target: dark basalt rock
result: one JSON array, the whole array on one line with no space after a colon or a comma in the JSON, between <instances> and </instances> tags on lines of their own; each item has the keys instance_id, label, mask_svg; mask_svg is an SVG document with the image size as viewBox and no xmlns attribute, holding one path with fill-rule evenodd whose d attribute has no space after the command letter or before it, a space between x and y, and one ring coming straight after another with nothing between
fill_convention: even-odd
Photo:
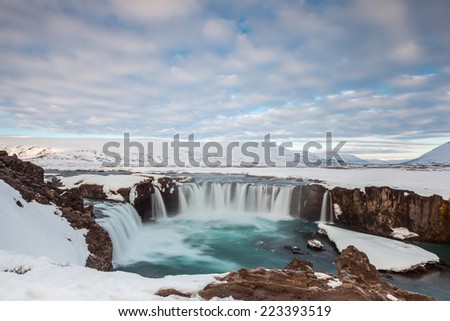
<instances>
[{"instance_id":1,"label":"dark basalt rock","mask_svg":"<svg viewBox=\"0 0 450 321\"><path fill-rule=\"evenodd\" d=\"M112 243L107 232L100 227L96 222L91 207L84 207L82 195L79 189L60 190L55 184L48 184L44 183L44 170L40 167L30 162L19 160L16 155L10 156L4 151L0 151L0 178L12 187L18 191L27 202L34 201L43 204L48 204L52 203L58 206L61 210L62 216L66 218L72 227L76 229L88 229L86 240L90 254L86 262L86 266L109 272L112 268Z\"/></svg>"},{"instance_id":2,"label":"dark basalt rock","mask_svg":"<svg viewBox=\"0 0 450 321\"><path fill-rule=\"evenodd\" d=\"M267 270L262 268L252 269L242 269L236 272L231 272L224 277L218 280L219 282L210 284L200 291L199 295L204 299L209 300L215 297L222 298L232 297L237 300L292 301L300 301L355 300L360 301L373 300L386 301L393 297L399 300L434 300L432 297L411 292L400 290L388 283L380 280L378 273L365 254L353 247L349 247L343 251L338 260L337 268L339 272L338 276L328 274L324 277L317 277L314 272L310 263L294 259L284 270ZM330 286L330 280L334 283Z\"/></svg>"},{"instance_id":3,"label":"dark basalt rock","mask_svg":"<svg viewBox=\"0 0 450 321\"><path fill-rule=\"evenodd\" d=\"M315 184L305 185L296 186L293 190L291 198L291 205L290 214L295 217L301 217L304 219L311 221L315 221L319 220L323 197L323 196L327 189L321 185Z\"/></svg>"},{"instance_id":4,"label":"dark basalt rock","mask_svg":"<svg viewBox=\"0 0 450 321\"><path fill-rule=\"evenodd\" d=\"M152 183L153 179L149 179L139 183L134 186L135 190L136 196L132 205L134 206L136 210L144 221L152 218L151 208L152 208L151 204L152 200L151 196L154 192L154 186Z\"/></svg>"},{"instance_id":5,"label":"dark basalt rock","mask_svg":"<svg viewBox=\"0 0 450 321\"><path fill-rule=\"evenodd\" d=\"M390 237L393 227L406 227L411 231L420 235L414 239L427 241L450 242L450 200L444 200L441 196L435 195L427 197L418 195L411 191L394 189L387 187L366 187L364 193L358 189L351 190L343 188L337 187L332 190L333 203L337 203L341 207L342 212L337 221L362 231L381 236Z\"/></svg>"},{"instance_id":6,"label":"dark basalt rock","mask_svg":"<svg viewBox=\"0 0 450 321\"><path fill-rule=\"evenodd\" d=\"M166 204L166 209L168 213L177 213L179 209L178 198L178 188L176 182L176 181L169 177L162 177L157 179L158 183L161 187L160 189L161 195L164 200L165 206Z\"/></svg>"},{"instance_id":7,"label":"dark basalt rock","mask_svg":"<svg viewBox=\"0 0 450 321\"><path fill-rule=\"evenodd\" d=\"M167 212L172 214L178 212L178 187L176 181L168 177L164 177L158 178L156 184L153 177L149 177L133 186L123 187L112 193L116 193L122 196L125 201L133 205L143 221L153 220L152 205L152 195L157 187L160 192L165 204ZM103 186L95 184L82 184L73 189L84 198L100 200L106 200L107 196L103 191ZM130 193L132 192L132 187L134 190L135 195L132 203L130 199Z\"/></svg>"}]
</instances>

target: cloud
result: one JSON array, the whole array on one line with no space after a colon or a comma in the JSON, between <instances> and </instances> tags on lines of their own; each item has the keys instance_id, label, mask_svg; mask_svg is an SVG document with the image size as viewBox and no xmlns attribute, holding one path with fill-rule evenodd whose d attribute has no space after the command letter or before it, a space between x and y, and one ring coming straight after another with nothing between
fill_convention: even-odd
<instances>
[{"instance_id":1,"label":"cloud","mask_svg":"<svg viewBox=\"0 0 450 321\"><path fill-rule=\"evenodd\" d=\"M193 0L185 0L181 1L175 0L166 0L162 1L156 0L131 0L127 1L115 0L112 3L119 17L123 16L132 19L138 19L149 24L154 20L160 21L161 20L176 19L187 16L194 12L198 7L197 1Z\"/></svg>"},{"instance_id":2,"label":"cloud","mask_svg":"<svg viewBox=\"0 0 450 321\"><path fill-rule=\"evenodd\" d=\"M305 139L323 136L324 131L333 131L341 137L354 140L369 137L399 140L441 139L448 136L450 78L448 54L450 50L449 22L444 12L448 12L449 4L445 0L429 7L415 1L348 1L340 3L316 3L304 1L283 1L271 2L254 0L242 2L214 1L121 1L39 2L10 0L0 3L0 114L3 132L8 129L12 131L45 130L59 133L119 135L128 129L136 136L172 136L177 132L195 132L203 138L243 139L261 137L268 132L276 133L279 138Z\"/></svg>"},{"instance_id":3,"label":"cloud","mask_svg":"<svg viewBox=\"0 0 450 321\"><path fill-rule=\"evenodd\" d=\"M234 22L223 19L208 19L203 26L202 32L206 39L210 41L221 45L225 45L229 44L234 39L236 35L236 31Z\"/></svg>"}]
</instances>

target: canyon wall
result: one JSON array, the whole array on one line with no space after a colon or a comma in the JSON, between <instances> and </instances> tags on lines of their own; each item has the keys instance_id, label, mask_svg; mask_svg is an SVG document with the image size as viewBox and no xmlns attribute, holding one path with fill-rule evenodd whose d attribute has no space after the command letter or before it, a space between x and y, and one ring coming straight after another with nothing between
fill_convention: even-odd
<instances>
[{"instance_id":1,"label":"canyon wall","mask_svg":"<svg viewBox=\"0 0 450 321\"><path fill-rule=\"evenodd\" d=\"M333 203L338 204L342 211L342 214L338 215L336 221L356 229L377 235L389 237L392 232L391 228L404 227L415 233L420 235L414 239L426 241L450 242L450 202L437 195L429 196L421 196L411 191L394 189L389 187L367 187L362 191L358 189L348 189L337 187L331 190Z\"/></svg>"}]
</instances>

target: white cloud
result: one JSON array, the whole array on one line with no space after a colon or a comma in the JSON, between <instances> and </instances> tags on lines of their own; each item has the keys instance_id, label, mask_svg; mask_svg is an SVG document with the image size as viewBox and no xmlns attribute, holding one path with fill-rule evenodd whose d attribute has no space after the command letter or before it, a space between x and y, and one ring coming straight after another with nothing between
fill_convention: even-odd
<instances>
[{"instance_id":1,"label":"white cloud","mask_svg":"<svg viewBox=\"0 0 450 321\"><path fill-rule=\"evenodd\" d=\"M226 45L230 43L235 37L236 33L234 22L223 19L209 19L204 23L202 31L207 40L222 45Z\"/></svg>"},{"instance_id":2,"label":"white cloud","mask_svg":"<svg viewBox=\"0 0 450 321\"><path fill-rule=\"evenodd\" d=\"M445 19L438 23L420 19L423 9L402 1L352 1L348 3L316 4L286 1L268 2L251 1L243 3L186 1L107 1L96 3L67 2L63 9L57 0L44 6L35 2L8 0L0 4L1 27L0 32L0 113L3 124L10 128L118 135L126 129L132 128L135 135L173 136L173 132L197 132L204 137L254 137L270 131L284 137L316 137L331 129L346 137L382 135L392 137L442 137L449 134L444 120L448 118L450 63L439 49L446 48Z\"/></svg>"},{"instance_id":3,"label":"white cloud","mask_svg":"<svg viewBox=\"0 0 450 321\"><path fill-rule=\"evenodd\" d=\"M150 23L155 19L160 20L175 19L186 16L195 11L198 7L197 1L193 0L166 0L162 1L158 0L130 0L126 1L118 0L114 0L112 4L116 7L118 16L125 15L132 19L138 19Z\"/></svg>"}]
</instances>

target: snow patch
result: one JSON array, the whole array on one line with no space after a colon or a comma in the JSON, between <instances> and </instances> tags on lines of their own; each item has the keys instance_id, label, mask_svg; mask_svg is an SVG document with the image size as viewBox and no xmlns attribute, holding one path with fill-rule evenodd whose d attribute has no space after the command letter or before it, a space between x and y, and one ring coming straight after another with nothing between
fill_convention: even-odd
<instances>
[{"instance_id":1,"label":"snow patch","mask_svg":"<svg viewBox=\"0 0 450 321\"><path fill-rule=\"evenodd\" d=\"M334 213L336 219L338 219L341 214L342 216L342 212L343 213L341 208L339 204L335 203L333 203Z\"/></svg>"},{"instance_id":2,"label":"snow patch","mask_svg":"<svg viewBox=\"0 0 450 321\"><path fill-rule=\"evenodd\" d=\"M341 286L343 284L339 279L333 278L333 279L328 281L327 284L329 286L333 288L335 288Z\"/></svg>"},{"instance_id":3,"label":"snow patch","mask_svg":"<svg viewBox=\"0 0 450 321\"><path fill-rule=\"evenodd\" d=\"M402 240L419 236L417 233L411 232L405 227L400 227L398 228L391 228L393 232L391 234L392 237L398 239Z\"/></svg>"},{"instance_id":4,"label":"snow patch","mask_svg":"<svg viewBox=\"0 0 450 321\"><path fill-rule=\"evenodd\" d=\"M138 193L136 187L136 185L135 185L131 187L129 197L129 201L131 205L134 205L134 203L137 197L138 197Z\"/></svg>"},{"instance_id":5,"label":"snow patch","mask_svg":"<svg viewBox=\"0 0 450 321\"><path fill-rule=\"evenodd\" d=\"M54 205L44 205L33 201L29 203L23 199L20 193L2 180L0 180L0 248L8 251L21 253L38 257L44 256L62 264L74 264L85 265L89 253L85 239L86 229L74 230L65 218L61 216L60 210ZM20 202L21 206L16 202Z\"/></svg>"},{"instance_id":6,"label":"snow patch","mask_svg":"<svg viewBox=\"0 0 450 321\"><path fill-rule=\"evenodd\" d=\"M379 270L384 270L396 272L401 272L410 270L420 265L431 263L439 262L438 256L417 246L399 241L367 234L352 231L324 224L319 224L319 228L325 230L330 240L333 241L340 252L352 244L354 246L367 255L371 263Z\"/></svg>"},{"instance_id":7,"label":"snow patch","mask_svg":"<svg viewBox=\"0 0 450 321\"><path fill-rule=\"evenodd\" d=\"M314 275L315 275L317 279L325 279L323 280L328 279L333 277L325 273L319 272L315 272Z\"/></svg>"},{"instance_id":8,"label":"snow patch","mask_svg":"<svg viewBox=\"0 0 450 321\"><path fill-rule=\"evenodd\" d=\"M388 300L393 301L399 301L399 299L394 296L390 294L387 294L386 297Z\"/></svg>"}]
</instances>

